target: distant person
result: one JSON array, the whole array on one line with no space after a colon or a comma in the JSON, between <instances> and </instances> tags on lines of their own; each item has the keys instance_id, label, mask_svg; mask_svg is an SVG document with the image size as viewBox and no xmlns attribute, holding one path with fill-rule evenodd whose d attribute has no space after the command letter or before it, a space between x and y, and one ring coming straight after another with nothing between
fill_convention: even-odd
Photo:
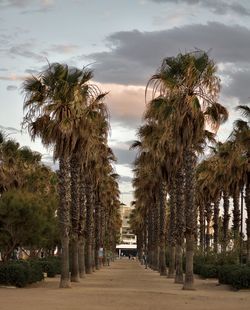
<instances>
[{"instance_id":1,"label":"distant person","mask_svg":"<svg viewBox=\"0 0 250 310\"><path fill-rule=\"evenodd\" d=\"M143 262L145 266L145 269L147 269L147 256L145 252L144 251L142 256Z\"/></svg>"}]
</instances>

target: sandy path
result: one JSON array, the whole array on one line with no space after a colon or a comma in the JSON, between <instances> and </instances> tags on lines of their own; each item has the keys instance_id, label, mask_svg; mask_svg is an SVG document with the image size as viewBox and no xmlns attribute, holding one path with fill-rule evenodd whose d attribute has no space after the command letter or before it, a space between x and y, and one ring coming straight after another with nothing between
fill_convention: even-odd
<instances>
[{"instance_id":1,"label":"sandy path","mask_svg":"<svg viewBox=\"0 0 250 310\"><path fill-rule=\"evenodd\" d=\"M155 272L149 269L145 270L137 261L123 260L116 260L110 267L106 267L91 275L89 275L79 283L74 283L71 289L58 289L59 279L48 279L34 287L18 289L0 288L0 310L72 310L95 310L99 309L106 310L141 310L181 310L185 309L192 310L232 310L239 310L250 309L250 291L244 291L234 292L229 290L227 286L216 286L216 281L212 280L196 280L197 291L185 291L181 290L181 285L173 284L173 280L166 279L166 277L161 277Z\"/></svg>"}]
</instances>

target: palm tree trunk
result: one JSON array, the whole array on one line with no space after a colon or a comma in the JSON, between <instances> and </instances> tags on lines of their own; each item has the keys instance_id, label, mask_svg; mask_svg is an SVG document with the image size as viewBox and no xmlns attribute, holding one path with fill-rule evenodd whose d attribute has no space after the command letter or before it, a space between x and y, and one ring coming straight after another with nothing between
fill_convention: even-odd
<instances>
[{"instance_id":1,"label":"palm tree trunk","mask_svg":"<svg viewBox=\"0 0 250 310\"><path fill-rule=\"evenodd\" d=\"M70 162L71 182L71 228L72 226L71 244L72 256L71 254L72 259L71 268L71 281L74 282L79 282L79 276L78 245L78 236L79 214L79 189L78 187L79 183L78 181L80 168L79 166L77 157L73 154Z\"/></svg>"},{"instance_id":2,"label":"palm tree trunk","mask_svg":"<svg viewBox=\"0 0 250 310\"><path fill-rule=\"evenodd\" d=\"M70 219L70 213L69 202L70 198L69 187L70 182L69 175L69 163L67 159L61 157L59 160L58 186L59 198L59 205L58 214L60 230L61 243L62 247L62 268L61 273L60 288L70 288L69 262L69 241Z\"/></svg>"},{"instance_id":3,"label":"palm tree trunk","mask_svg":"<svg viewBox=\"0 0 250 310\"><path fill-rule=\"evenodd\" d=\"M137 238L137 248L138 258L140 262L142 262L143 254L143 232L142 230L138 230L136 234Z\"/></svg>"},{"instance_id":4,"label":"palm tree trunk","mask_svg":"<svg viewBox=\"0 0 250 310\"><path fill-rule=\"evenodd\" d=\"M240 205L239 201L240 195L240 191L236 190L235 190L233 194L233 230L234 244L234 248L237 248L239 244L239 239L240 221Z\"/></svg>"},{"instance_id":5,"label":"palm tree trunk","mask_svg":"<svg viewBox=\"0 0 250 310\"><path fill-rule=\"evenodd\" d=\"M200 201L199 208L199 239L200 248L203 254L204 250L204 249L205 233L204 235L205 229L205 216L204 203Z\"/></svg>"},{"instance_id":6,"label":"palm tree trunk","mask_svg":"<svg viewBox=\"0 0 250 310\"><path fill-rule=\"evenodd\" d=\"M86 230L85 228L86 234L86 251L85 262L86 274L91 274L93 269L93 218L93 207L92 186L91 181L89 177L89 175L86 179Z\"/></svg>"},{"instance_id":7,"label":"palm tree trunk","mask_svg":"<svg viewBox=\"0 0 250 310\"><path fill-rule=\"evenodd\" d=\"M106 210L105 205L102 205L101 210L101 224L100 243L103 249L102 265L104 266L106 263L106 258L105 243L104 241L106 233Z\"/></svg>"},{"instance_id":8,"label":"palm tree trunk","mask_svg":"<svg viewBox=\"0 0 250 310\"><path fill-rule=\"evenodd\" d=\"M79 218L78 233L79 247L78 252L79 270L79 274L80 278L84 278L85 276L85 234L84 229L85 231L86 212L85 203L86 203L85 194L86 189L85 186L85 180L84 175L82 170L80 175L79 196Z\"/></svg>"},{"instance_id":9,"label":"palm tree trunk","mask_svg":"<svg viewBox=\"0 0 250 310\"><path fill-rule=\"evenodd\" d=\"M247 181L245 189L245 203L247 215L246 224L247 243L247 263L250 263L250 173L248 173L247 176Z\"/></svg>"},{"instance_id":10,"label":"palm tree trunk","mask_svg":"<svg viewBox=\"0 0 250 310\"><path fill-rule=\"evenodd\" d=\"M153 213L152 206L150 206L148 212L148 223L147 228L148 246L148 265L151 269L152 266L153 256L153 233L154 235L153 226L153 219L152 221Z\"/></svg>"},{"instance_id":11,"label":"palm tree trunk","mask_svg":"<svg viewBox=\"0 0 250 310\"><path fill-rule=\"evenodd\" d=\"M100 236L101 218L101 206L99 198L99 191L97 188L97 199L95 205L95 214L94 212L95 219L94 217L95 223L95 252L94 256L95 262L95 267L98 271L100 268L99 256L100 242Z\"/></svg>"},{"instance_id":12,"label":"palm tree trunk","mask_svg":"<svg viewBox=\"0 0 250 310\"><path fill-rule=\"evenodd\" d=\"M156 192L155 198L154 209L154 248L154 256L153 269L159 271L159 250L160 252L159 245L159 233L160 215L160 208L158 199L160 198L158 196Z\"/></svg>"},{"instance_id":13,"label":"palm tree trunk","mask_svg":"<svg viewBox=\"0 0 250 310\"><path fill-rule=\"evenodd\" d=\"M84 278L86 273L85 270L85 241L83 237L79 237L78 249L78 253L79 269L79 276L80 278Z\"/></svg>"},{"instance_id":14,"label":"palm tree trunk","mask_svg":"<svg viewBox=\"0 0 250 310\"><path fill-rule=\"evenodd\" d=\"M172 182L169 186L169 200L170 214L169 233L168 232L169 238L169 266L167 278L174 278L175 270L175 255L176 235L176 186L175 182Z\"/></svg>"},{"instance_id":15,"label":"palm tree trunk","mask_svg":"<svg viewBox=\"0 0 250 310\"><path fill-rule=\"evenodd\" d=\"M185 217L186 219L185 224L186 228L185 232L186 242L186 266L185 279L183 289L188 290L193 290L194 288L193 262L194 248L196 225L196 217L195 192L194 193L195 185L195 172L196 156L192 150L186 150L184 159L185 171Z\"/></svg>"},{"instance_id":16,"label":"palm tree trunk","mask_svg":"<svg viewBox=\"0 0 250 310\"><path fill-rule=\"evenodd\" d=\"M230 217L229 212L229 195L227 191L225 189L223 192L223 207L224 211L223 218L223 232L222 251L225 252L226 252L227 247L229 239L228 233L229 225L229 221Z\"/></svg>"},{"instance_id":17,"label":"palm tree trunk","mask_svg":"<svg viewBox=\"0 0 250 310\"><path fill-rule=\"evenodd\" d=\"M208 254L210 247L210 230L212 215L212 209L211 202L207 202L206 205L205 211L206 215L206 220L207 224L206 229L206 234L205 238L206 242L206 251Z\"/></svg>"},{"instance_id":18,"label":"palm tree trunk","mask_svg":"<svg viewBox=\"0 0 250 310\"><path fill-rule=\"evenodd\" d=\"M177 171L175 180L176 184L176 266L175 283L183 283L183 267L182 263L184 235L184 181L184 172L182 168L181 168Z\"/></svg>"},{"instance_id":19,"label":"palm tree trunk","mask_svg":"<svg viewBox=\"0 0 250 310\"><path fill-rule=\"evenodd\" d=\"M214 237L214 241L213 239L214 245L214 252L217 253L218 253L218 249L219 233L219 208L220 200L220 196L219 194L216 200L215 198L214 205L214 214L213 221Z\"/></svg>"},{"instance_id":20,"label":"palm tree trunk","mask_svg":"<svg viewBox=\"0 0 250 310\"><path fill-rule=\"evenodd\" d=\"M159 187L159 197L160 217L160 227L159 232L160 230L159 241L160 252L159 257L159 271L162 276L167 274L166 271L166 248L165 242L166 238L166 214L165 203L165 199L162 181Z\"/></svg>"}]
</instances>

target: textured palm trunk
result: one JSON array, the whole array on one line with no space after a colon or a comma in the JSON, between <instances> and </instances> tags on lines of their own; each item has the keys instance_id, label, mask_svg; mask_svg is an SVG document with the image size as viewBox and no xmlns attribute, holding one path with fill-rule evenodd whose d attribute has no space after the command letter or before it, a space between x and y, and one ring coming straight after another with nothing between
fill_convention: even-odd
<instances>
[{"instance_id":1,"label":"textured palm trunk","mask_svg":"<svg viewBox=\"0 0 250 310\"><path fill-rule=\"evenodd\" d=\"M182 258L183 254L184 230L184 197L184 172L182 168L180 168L176 173L175 181L176 183L176 266L175 283L183 283L183 269Z\"/></svg>"},{"instance_id":2,"label":"textured palm trunk","mask_svg":"<svg viewBox=\"0 0 250 310\"><path fill-rule=\"evenodd\" d=\"M95 272L96 271L95 258L95 237L92 241L92 272ZM94 230L93 231L94 233Z\"/></svg>"},{"instance_id":3,"label":"textured palm trunk","mask_svg":"<svg viewBox=\"0 0 250 310\"><path fill-rule=\"evenodd\" d=\"M218 249L219 233L219 208L220 200L220 196L219 194L216 200L215 198L214 205L214 212L213 221L214 237L214 241L213 239L214 245L214 252L217 253L218 253Z\"/></svg>"},{"instance_id":4,"label":"textured palm trunk","mask_svg":"<svg viewBox=\"0 0 250 310\"><path fill-rule=\"evenodd\" d=\"M93 205L92 186L91 181L89 177L89 175L86 180L86 230L85 228L86 234L86 251L85 262L86 274L91 274L93 270L93 219Z\"/></svg>"},{"instance_id":5,"label":"textured palm trunk","mask_svg":"<svg viewBox=\"0 0 250 310\"><path fill-rule=\"evenodd\" d=\"M233 194L233 225L232 230L233 228L234 246L236 248L238 248L239 242L240 223L240 205L239 201L240 197L240 191L236 190L235 190Z\"/></svg>"},{"instance_id":6,"label":"textured palm trunk","mask_svg":"<svg viewBox=\"0 0 250 310\"><path fill-rule=\"evenodd\" d=\"M247 263L250 263L250 173L248 173L247 178L247 183L245 189L245 203L247 215L246 224L247 243Z\"/></svg>"},{"instance_id":7,"label":"textured palm trunk","mask_svg":"<svg viewBox=\"0 0 250 310\"><path fill-rule=\"evenodd\" d=\"M204 248L205 234L205 215L204 204L202 201L199 205L199 242L201 251L204 252Z\"/></svg>"},{"instance_id":8,"label":"textured palm trunk","mask_svg":"<svg viewBox=\"0 0 250 310\"><path fill-rule=\"evenodd\" d=\"M78 253L79 269L79 276L80 278L84 278L86 273L85 270L85 241L83 237L79 237L79 242Z\"/></svg>"},{"instance_id":9,"label":"textured palm trunk","mask_svg":"<svg viewBox=\"0 0 250 310\"><path fill-rule=\"evenodd\" d=\"M72 260L71 265L71 281L74 282L79 282L80 280L79 275L78 246L78 236L79 214L79 187L78 189L79 183L78 181L80 169L77 157L74 154L71 159L70 163L71 181L71 236L71 252L72 250L71 257Z\"/></svg>"},{"instance_id":10,"label":"textured palm trunk","mask_svg":"<svg viewBox=\"0 0 250 310\"><path fill-rule=\"evenodd\" d=\"M210 202L208 202L207 201L205 210L206 218L206 224L207 222L206 229L206 233L205 237L206 243L206 252L209 252L210 248L210 231L212 216L212 206Z\"/></svg>"},{"instance_id":11,"label":"textured palm trunk","mask_svg":"<svg viewBox=\"0 0 250 310\"><path fill-rule=\"evenodd\" d=\"M143 252L143 232L142 230L138 230L136 234L137 238L137 246L138 258L140 262L142 262Z\"/></svg>"},{"instance_id":12,"label":"textured palm trunk","mask_svg":"<svg viewBox=\"0 0 250 310\"><path fill-rule=\"evenodd\" d=\"M101 245L103 248L103 254L102 261L103 267L106 263L106 254L105 245L104 241L106 233L106 210L105 205L102 205L101 210L101 226L100 241Z\"/></svg>"},{"instance_id":13,"label":"textured palm trunk","mask_svg":"<svg viewBox=\"0 0 250 310\"><path fill-rule=\"evenodd\" d=\"M151 259L150 268L153 268L151 269L156 270L156 252L157 248L156 239L156 211L155 213L156 207L154 202L151 208L152 208L152 224L151 235L152 233L151 240Z\"/></svg>"},{"instance_id":14,"label":"textured palm trunk","mask_svg":"<svg viewBox=\"0 0 250 310\"><path fill-rule=\"evenodd\" d=\"M159 197L160 217L160 226L159 233L160 231L159 240L159 246L160 250L159 257L159 271L161 276L165 275L167 274L166 269L166 247L165 243L166 237L166 215L165 202L165 198L163 184L161 183L159 187Z\"/></svg>"},{"instance_id":15,"label":"textured palm trunk","mask_svg":"<svg viewBox=\"0 0 250 310\"><path fill-rule=\"evenodd\" d=\"M79 274L80 278L84 278L85 276L85 230L86 212L86 208L85 203L86 205L85 189L86 191L85 184L85 180L84 175L82 170L80 175L79 194L79 218L78 233L79 247L78 252L79 270Z\"/></svg>"},{"instance_id":16,"label":"textured palm trunk","mask_svg":"<svg viewBox=\"0 0 250 310\"><path fill-rule=\"evenodd\" d=\"M61 273L60 288L69 288L70 286L69 261L69 241L70 219L70 209L69 205L70 201L70 192L69 188L70 184L69 171L69 161L64 158L60 158L59 161L58 185L59 199L59 203L58 216L59 220L60 232L62 251L62 268Z\"/></svg>"},{"instance_id":17,"label":"textured palm trunk","mask_svg":"<svg viewBox=\"0 0 250 310\"><path fill-rule=\"evenodd\" d=\"M153 222L152 217L153 219L153 214L152 207L149 207L148 214L148 218L147 233L148 241L147 239L148 247L148 265L151 269L152 266L153 256L153 236L154 232L153 227Z\"/></svg>"},{"instance_id":18,"label":"textured palm trunk","mask_svg":"<svg viewBox=\"0 0 250 310\"><path fill-rule=\"evenodd\" d=\"M159 254L160 250L159 245L159 233L160 215L160 207L159 202L157 198L159 198L157 194L156 197L154 207L154 214L153 218L154 222L154 248L153 252L154 256L153 265L153 269L158 271L159 269Z\"/></svg>"},{"instance_id":19,"label":"textured palm trunk","mask_svg":"<svg viewBox=\"0 0 250 310\"><path fill-rule=\"evenodd\" d=\"M229 196L228 192L224 190L223 193L223 208L224 212L223 217L223 226L222 247L222 251L225 252L227 248L229 240L229 221L230 217L229 212Z\"/></svg>"},{"instance_id":20,"label":"textured palm trunk","mask_svg":"<svg viewBox=\"0 0 250 310\"><path fill-rule=\"evenodd\" d=\"M186 264L185 279L183 289L188 290L193 290L194 288L193 260L196 225L197 225L196 220L197 220L196 216L195 193L194 191L195 187L195 171L196 157L193 151L187 150L185 153L184 163L185 165L185 213L185 224L186 230L185 228L186 246Z\"/></svg>"},{"instance_id":21,"label":"textured palm trunk","mask_svg":"<svg viewBox=\"0 0 250 310\"><path fill-rule=\"evenodd\" d=\"M95 224L95 252L94 256L95 262L95 267L98 271L100 268L99 254L100 244L100 236L101 218L101 206L99 198L99 190L97 194L97 199L95 205L95 218L94 216Z\"/></svg>"},{"instance_id":22,"label":"textured palm trunk","mask_svg":"<svg viewBox=\"0 0 250 310\"><path fill-rule=\"evenodd\" d=\"M169 200L170 214L169 233L168 232L169 240L169 266L167 278L174 278L175 272L175 255L176 235L176 187L175 182L172 182L169 186Z\"/></svg>"}]
</instances>

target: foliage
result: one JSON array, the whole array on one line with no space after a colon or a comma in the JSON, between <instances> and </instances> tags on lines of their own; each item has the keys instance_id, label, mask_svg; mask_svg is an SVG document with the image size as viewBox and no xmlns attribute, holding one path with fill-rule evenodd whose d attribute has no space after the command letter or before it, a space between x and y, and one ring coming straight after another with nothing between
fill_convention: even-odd
<instances>
[{"instance_id":1,"label":"foliage","mask_svg":"<svg viewBox=\"0 0 250 310\"><path fill-rule=\"evenodd\" d=\"M43 200L36 194L21 190L10 190L2 195L0 202L0 246L3 260L7 260L10 259L12 252L18 247L36 248L46 246L46 243L51 243L51 239L55 236L56 232L55 206L56 204L55 200L51 199Z\"/></svg>"},{"instance_id":2,"label":"foliage","mask_svg":"<svg viewBox=\"0 0 250 310\"><path fill-rule=\"evenodd\" d=\"M248 266L234 265L225 265L219 267L218 272L219 283L224 284L228 284L232 286L233 288L238 289L245 289L250 288L250 267Z\"/></svg>"},{"instance_id":3,"label":"foliage","mask_svg":"<svg viewBox=\"0 0 250 310\"><path fill-rule=\"evenodd\" d=\"M36 259L32 259L28 261L33 265L39 266L43 272L47 274L47 277L55 277L56 275L61 273L61 258L59 257L45 257L47 258Z\"/></svg>"},{"instance_id":4,"label":"foliage","mask_svg":"<svg viewBox=\"0 0 250 310\"><path fill-rule=\"evenodd\" d=\"M206 278L214 278L218 277L218 271L220 267L220 266L229 265L236 265L238 260L238 253L237 253L233 251L226 253L222 253L216 254L212 252L205 255L200 254L196 254L194 258L194 273L198 274L203 277Z\"/></svg>"},{"instance_id":5,"label":"foliage","mask_svg":"<svg viewBox=\"0 0 250 310\"><path fill-rule=\"evenodd\" d=\"M19 287L23 287L29 284L40 281L43 279L43 273L42 269L38 264L25 261L14 261L6 263L1 263L0 266L0 284L5 285L13 285Z\"/></svg>"}]
</instances>

